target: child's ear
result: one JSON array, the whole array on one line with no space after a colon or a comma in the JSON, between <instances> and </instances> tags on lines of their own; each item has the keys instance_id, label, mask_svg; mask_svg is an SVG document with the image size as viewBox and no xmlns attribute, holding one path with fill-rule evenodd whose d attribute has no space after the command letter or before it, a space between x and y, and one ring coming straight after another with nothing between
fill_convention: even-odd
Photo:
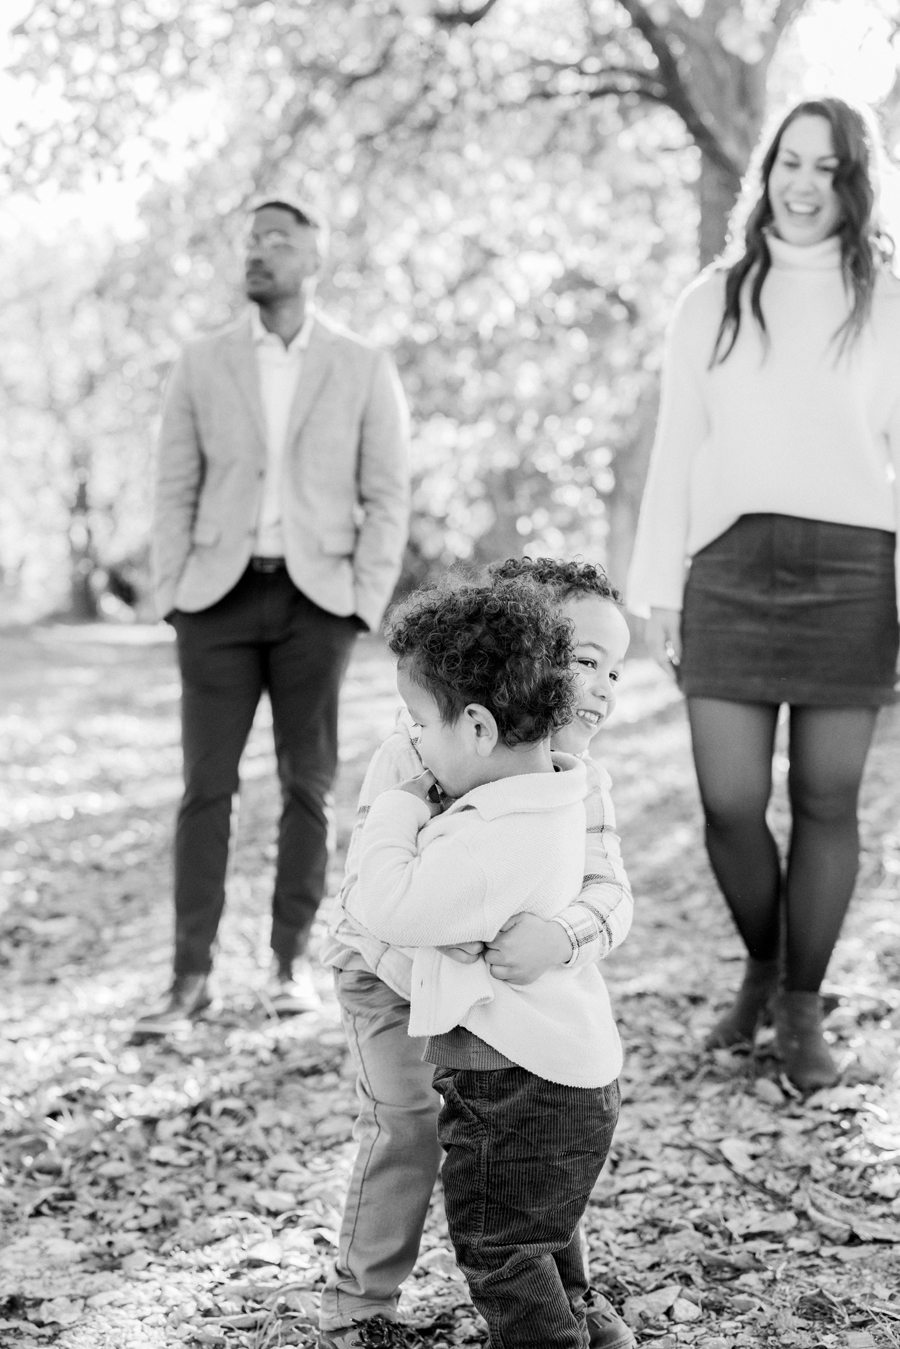
<instances>
[{"instance_id":1,"label":"child's ear","mask_svg":"<svg viewBox=\"0 0 900 1349\"><path fill-rule=\"evenodd\" d=\"M496 721L492 713L481 704L470 704L464 710L463 715L472 738L476 753L481 757L486 757L493 751L499 740L499 734Z\"/></svg>"}]
</instances>

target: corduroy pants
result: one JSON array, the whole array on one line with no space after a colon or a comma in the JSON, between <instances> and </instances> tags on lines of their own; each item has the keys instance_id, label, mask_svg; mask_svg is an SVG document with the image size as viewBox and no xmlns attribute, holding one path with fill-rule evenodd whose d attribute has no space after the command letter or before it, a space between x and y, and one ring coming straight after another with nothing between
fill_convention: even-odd
<instances>
[{"instance_id":1,"label":"corduroy pants","mask_svg":"<svg viewBox=\"0 0 900 1349\"><path fill-rule=\"evenodd\" d=\"M549 1082L519 1067L481 1072L437 1067L433 1085L443 1098L437 1131L446 1154L442 1174L448 1229L473 1301L490 1328L490 1349L586 1349L585 1301L588 1285L577 1226L607 1155L617 1119L620 1095L617 1081L596 1089L568 1087Z\"/></svg>"}]
</instances>

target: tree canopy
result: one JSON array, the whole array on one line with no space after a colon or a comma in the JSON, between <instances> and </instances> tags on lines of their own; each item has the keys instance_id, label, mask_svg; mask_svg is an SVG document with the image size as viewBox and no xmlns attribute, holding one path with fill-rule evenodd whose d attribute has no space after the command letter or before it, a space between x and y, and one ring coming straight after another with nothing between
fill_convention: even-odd
<instances>
[{"instance_id":1,"label":"tree canopy","mask_svg":"<svg viewBox=\"0 0 900 1349\"><path fill-rule=\"evenodd\" d=\"M33 95L1 162L8 185L52 204L47 185L74 192L93 179L131 183L140 218L128 241L104 231L102 311L124 337L107 344L108 367L101 379L89 342L74 348L95 398L108 399L121 472L144 487L128 531L115 526L117 494L95 485L73 434L60 442L59 424L42 405L42 434L68 446L67 509L88 526L99 571L140 559L136 534L146 534L148 454L161 373L186 335L226 320L241 302L239 241L247 208L262 195L291 193L317 202L334 227L324 303L352 326L394 347L415 417L415 515L407 578L450 563L529 548L604 554L619 577L628 552L652 424L661 335L675 295L723 239L725 218L765 111L766 74L787 26L806 0L708 0L700 7L669 0L486 0L478 5L446 0L182 0L38 1L14 34L15 75ZM20 381L6 391L7 416L19 427L36 397ZM74 268L74 281L84 313L98 302L95 272ZM8 298L35 307L13 279L21 273L18 243L6 263ZM63 305L54 323L67 330L72 321ZM36 362L54 361L47 346Z\"/></svg>"}]
</instances>

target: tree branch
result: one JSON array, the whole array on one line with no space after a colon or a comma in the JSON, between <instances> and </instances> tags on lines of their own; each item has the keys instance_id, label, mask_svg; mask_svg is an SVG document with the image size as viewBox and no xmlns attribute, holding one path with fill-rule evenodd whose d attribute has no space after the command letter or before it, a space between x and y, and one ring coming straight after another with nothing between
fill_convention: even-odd
<instances>
[{"instance_id":1,"label":"tree branch","mask_svg":"<svg viewBox=\"0 0 900 1349\"><path fill-rule=\"evenodd\" d=\"M665 102L667 95L664 85L651 70L633 66L608 66L604 68L587 70L584 65L588 57L576 61L564 62L541 58L522 68L519 73L529 72L535 81L525 100L565 98L566 94L553 87L552 76L575 73L584 81L584 87L570 91L573 98L597 99L609 95L633 95L656 102ZM543 72L550 71L550 78L541 78Z\"/></svg>"},{"instance_id":2,"label":"tree branch","mask_svg":"<svg viewBox=\"0 0 900 1349\"><path fill-rule=\"evenodd\" d=\"M631 94L639 98L658 103L665 106L669 106L668 92L661 84L642 83L625 89L612 85L601 83L587 91L587 97L592 100L612 95L622 96Z\"/></svg>"},{"instance_id":3,"label":"tree branch","mask_svg":"<svg viewBox=\"0 0 900 1349\"><path fill-rule=\"evenodd\" d=\"M634 27L649 45L659 68L658 81L666 91L665 103L681 118L698 147L708 160L730 176L740 178L741 165L722 143L717 133L712 118L696 105L681 74L675 55L669 45L662 27L654 21L642 0L618 0ZM783 3L796 3L798 0L782 0Z\"/></svg>"},{"instance_id":4,"label":"tree branch","mask_svg":"<svg viewBox=\"0 0 900 1349\"><path fill-rule=\"evenodd\" d=\"M779 37L804 6L807 0L778 0L771 22L772 31Z\"/></svg>"},{"instance_id":5,"label":"tree branch","mask_svg":"<svg viewBox=\"0 0 900 1349\"><path fill-rule=\"evenodd\" d=\"M454 11L435 11L432 16L436 23L444 27L453 28L465 25L473 27L485 17L493 8L498 0L484 0L484 2L474 10L468 11L460 8Z\"/></svg>"},{"instance_id":6,"label":"tree branch","mask_svg":"<svg viewBox=\"0 0 900 1349\"><path fill-rule=\"evenodd\" d=\"M664 86L646 73L623 67L598 72L595 83L581 90L573 91L573 98L586 98L592 101L603 97L632 95L662 104L668 104L668 93ZM526 101L559 99L564 96L548 85L533 89L527 96Z\"/></svg>"},{"instance_id":7,"label":"tree branch","mask_svg":"<svg viewBox=\"0 0 900 1349\"><path fill-rule=\"evenodd\" d=\"M339 77L346 89L352 88L383 73L387 66L396 44L397 38L395 33L385 44L383 50L374 62L369 65L366 69L347 73L341 71Z\"/></svg>"}]
</instances>

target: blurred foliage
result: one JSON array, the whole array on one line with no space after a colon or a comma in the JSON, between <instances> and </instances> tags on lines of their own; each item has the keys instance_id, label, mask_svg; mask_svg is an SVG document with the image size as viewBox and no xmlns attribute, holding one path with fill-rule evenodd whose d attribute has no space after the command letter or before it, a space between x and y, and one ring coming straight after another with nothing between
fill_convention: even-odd
<instances>
[{"instance_id":1,"label":"blurred foliage","mask_svg":"<svg viewBox=\"0 0 900 1349\"><path fill-rule=\"evenodd\" d=\"M4 430L4 491L0 499L0 562L7 587L27 569L31 588L76 618L95 618L100 586L132 599L123 561L140 556L145 547L147 487L143 470L151 451L150 429L159 399L162 371L144 332L135 326L122 273L122 258L113 246L75 234L51 246L38 240L20 240L0 265L0 338L5 359L0 365L0 423Z\"/></svg>"},{"instance_id":2,"label":"blurred foliage","mask_svg":"<svg viewBox=\"0 0 900 1349\"><path fill-rule=\"evenodd\" d=\"M72 595L85 595L84 573L117 574L139 563L148 527L149 455L163 371L185 336L227 320L240 307L240 242L248 206L262 195L298 195L317 204L334 227L322 304L353 327L394 348L415 416L415 513L406 582L450 563L530 550L604 555L620 581L630 543L653 421L661 334L674 297L697 268L697 237L717 240L763 114L766 72L785 26L805 0L755 6L724 0L683 8L673 0L488 0L478 8L439 0L180 0L39 0L14 35L17 79L31 97L1 163L8 185L53 205L46 185L79 192L92 179L130 181L140 202L138 226L124 243L113 228L79 228L52 259L11 238L0 273L20 374L2 380L9 457L24 486L3 509L20 523L0 536L0 563L8 574L24 562L24 519L66 543ZM43 290L21 282L33 268L42 276Z\"/></svg>"}]
</instances>

